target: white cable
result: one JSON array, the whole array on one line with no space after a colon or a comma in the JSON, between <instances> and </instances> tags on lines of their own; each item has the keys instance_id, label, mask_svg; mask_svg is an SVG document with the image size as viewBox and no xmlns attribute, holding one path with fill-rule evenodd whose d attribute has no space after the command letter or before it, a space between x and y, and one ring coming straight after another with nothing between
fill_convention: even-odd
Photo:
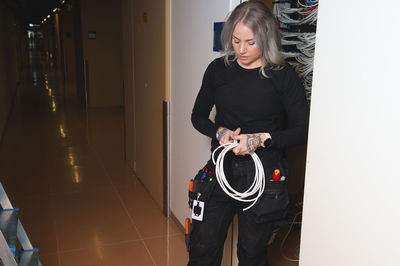
<instances>
[{"instance_id":1,"label":"white cable","mask_svg":"<svg viewBox=\"0 0 400 266\"><path fill-rule=\"evenodd\" d=\"M256 202L263 192L265 187L265 178L264 169L261 161L256 153L252 153L251 156L253 159L255 166L255 174L253 182L249 188L244 192L239 192L232 188L226 179L223 167L223 163L225 155L228 151L236 147L239 144L235 141L234 143L229 143L221 145L213 151L212 156L212 160L216 167L215 172L217 180L222 189L227 195L236 200L244 202L252 202L249 206L243 209L244 211L252 207ZM223 147L223 149L218 156L217 161L214 157L216 151Z\"/></svg>"},{"instance_id":2,"label":"white cable","mask_svg":"<svg viewBox=\"0 0 400 266\"><path fill-rule=\"evenodd\" d=\"M277 18L281 23L292 25L298 25L309 24L316 25L318 9L318 1L314 1L316 4L308 5L304 5L299 2L300 8L292 8L289 2L281 3L275 3L274 7L273 12ZM298 19L294 19L292 14L298 14L302 16Z\"/></svg>"},{"instance_id":3,"label":"white cable","mask_svg":"<svg viewBox=\"0 0 400 266\"><path fill-rule=\"evenodd\" d=\"M300 6L301 6L305 8L309 8L314 6L317 5L318 5L319 1L310 1L309 0L310 4L306 3L306 4L301 3L299 0L297 1L299 5Z\"/></svg>"}]
</instances>

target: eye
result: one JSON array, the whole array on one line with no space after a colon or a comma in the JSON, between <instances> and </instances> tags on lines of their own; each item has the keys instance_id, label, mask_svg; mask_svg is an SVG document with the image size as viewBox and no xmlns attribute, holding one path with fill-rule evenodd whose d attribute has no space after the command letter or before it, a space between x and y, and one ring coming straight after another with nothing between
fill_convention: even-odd
<instances>
[{"instance_id":1,"label":"eye","mask_svg":"<svg viewBox=\"0 0 400 266\"><path fill-rule=\"evenodd\" d=\"M241 42L239 40L235 39L233 39L233 41L235 44L239 44Z\"/></svg>"},{"instance_id":2,"label":"eye","mask_svg":"<svg viewBox=\"0 0 400 266\"><path fill-rule=\"evenodd\" d=\"M251 46L254 46L256 43L252 41L252 42L247 43Z\"/></svg>"}]
</instances>

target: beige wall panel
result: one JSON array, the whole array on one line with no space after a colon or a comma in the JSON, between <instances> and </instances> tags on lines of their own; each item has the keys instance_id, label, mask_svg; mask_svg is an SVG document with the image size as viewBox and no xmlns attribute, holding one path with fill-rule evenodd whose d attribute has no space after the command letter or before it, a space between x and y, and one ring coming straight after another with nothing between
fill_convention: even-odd
<instances>
[{"instance_id":1,"label":"beige wall panel","mask_svg":"<svg viewBox=\"0 0 400 266\"><path fill-rule=\"evenodd\" d=\"M162 148L162 102L164 98L165 90L165 5L164 0L143 1L134 2L134 49L135 89L135 110L136 134L136 173L150 192L160 207L163 207L163 192L162 171L163 167Z\"/></svg>"},{"instance_id":2,"label":"beige wall panel","mask_svg":"<svg viewBox=\"0 0 400 266\"><path fill-rule=\"evenodd\" d=\"M9 97L12 97L14 91L16 87L19 80L19 67L21 66L21 62L17 53L17 48L18 50L17 44L18 34L21 34L20 29L15 25L16 21L10 12L7 17L8 23L6 30L6 34L7 34L5 38L8 42L8 46L7 55L8 61L6 67L9 77ZM24 32L23 34L25 34L25 30Z\"/></svg>"},{"instance_id":3,"label":"beige wall panel","mask_svg":"<svg viewBox=\"0 0 400 266\"><path fill-rule=\"evenodd\" d=\"M75 40L74 23L74 19L72 11L63 10L60 16L61 22L62 28L61 26L62 34L62 44L64 59L64 72L66 84L68 92L72 94L72 95L76 95L77 91L76 90L76 72L77 74L76 65L76 61Z\"/></svg>"},{"instance_id":4,"label":"beige wall panel","mask_svg":"<svg viewBox=\"0 0 400 266\"><path fill-rule=\"evenodd\" d=\"M166 77L165 84L165 99L163 99L167 102L170 102L171 98L171 90L170 86L171 82L171 0L165 0L165 51L166 55L165 62L165 79Z\"/></svg>"},{"instance_id":5,"label":"beige wall panel","mask_svg":"<svg viewBox=\"0 0 400 266\"><path fill-rule=\"evenodd\" d=\"M121 69L122 69L121 48L122 31L121 26L121 4L120 0L110 1L103 0L99 1L93 0L81 0L81 7L82 30L83 48L83 53L84 59L88 60L89 72L89 86L90 104L92 107L117 106L122 104L123 92L122 78ZM88 39L88 30L96 30L96 39Z\"/></svg>"},{"instance_id":6,"label":"beige wall panel","mask_svg":"<svg viewBox=\"0 0 400 266\"><path fill-rule=\"evenodd\" d=\"M60 15L57 13L53 15L54 17L55 35L56 55L56 61L57 69L61 74L63 70L64 72L63 67L62 51L61 38L61 34Z\"/></svg>"},{"instance_id":7,"label":"beige wall panel","mask_svg":"<svg viewBox=\"0 0 400 266\"><path fill-rule=\"evenodd\" d=\"M19 79L19 72L21 64L21 57L25 50L22 47L22 33L21 28L11 12L0 1L0 139L1 139L12 104L13 96L16 90L16 86ZM21 55L17 55L19 51Z\"/></svg>"},{"instance_id":8,"label":"beige wall panel","mask_svg":"<svg viewBox=\"0 0 400 266\"><path fill-rule=\"evenodd\" d=\"M125 125L125 137L126 161L134 170L135 154L135 139L134 100L134 80L133 57L133 15L132 17L133 9L133 4L131 0L122 0L121 4L122 12L122 55L122 69L124 89Z\"/></svg>"},{"instance_id":9,"label":"beige wall panel","mask_svg":"<svg viewBox=\"0 0 400 266\"><path fill-rule=\"evenodd\" d=\"M4 16L5 12L3 8L2 4L0 4L0 60L0 133L2 135L5 124L8 113L8 111L10 104L8 95L9 85L6 67L8 61L6 57L8 46L4 41L6 38L5 28L6 26L6 21Z\"/></svg>"}]
</instances>

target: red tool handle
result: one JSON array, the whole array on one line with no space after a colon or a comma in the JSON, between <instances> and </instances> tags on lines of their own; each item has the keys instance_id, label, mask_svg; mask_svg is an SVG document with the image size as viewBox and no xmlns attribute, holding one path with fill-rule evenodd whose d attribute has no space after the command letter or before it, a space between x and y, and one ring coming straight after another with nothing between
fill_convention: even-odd
<instances>
[{"instance_id":1,"label":"red tool handle","mask_svg":"<svg viewBox=\"0 0 400 266\"><path fill-rule=\"evenodd\" d=\"M274 181L279 181L280 177L280 171L279 169L275 169L273 174L272 179Z\"/></svg>"}]
</instances>

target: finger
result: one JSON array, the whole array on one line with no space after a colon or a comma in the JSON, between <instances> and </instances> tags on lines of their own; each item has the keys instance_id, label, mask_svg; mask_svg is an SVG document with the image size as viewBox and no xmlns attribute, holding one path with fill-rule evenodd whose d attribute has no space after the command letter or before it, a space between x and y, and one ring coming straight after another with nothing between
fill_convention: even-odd
<instances>
[{"instance_id":1,"label":"finger","mask_svg":"<svg viewBox=\"0 0 400 266\"><path fill-rule=\"evenodd\" d=\"M239 150L238 154L241 155L245 155L247 151L246 147L242 144L244 143L240 144L237 146L238 152Z\"/></svg>"},{"instance_id":2,"label":"finger","mask_svg":"<svg viewBox=\"0 0 400 266\"><path fill-rule=\"evenodd\" d=\"M223 136L220 141L220 144L232 143L232 140L231 140L229 135L227 134Z\"/></svg>"},{"instance_id":3,"label":"finger","mask_svg":"<svg viewBox=\"0 0 400 266\"><path fill-rule=\"evenodd\" d=\"M232 151L235 155L239 155L241 150L240 151L240 147L236 147L232 149Z\"/></svg>"},{"instance_id":4,"label":"finger","mask_svg":"<svg viewBox=\"0 0 400 266\"><path fill-rule=\"evenodd\" d=\"M241 135L233 135L232 138L234 140L239 140L240 136Z\"/></svg>"},{"instance_id":5,"label":"finger","mask_svg":"<svg viewBox=\"0 0 400 266\"><path fill-rule=\"evenodd\" d=\"M241 154L243 156L249 154L247 150L248 149L242 149L244 150L240 150L242 151Z\"/></svg>"},{"instance_id":6,"label":"finger","mask_svg":"<svg viewBox=\"0 0 400 266\"><path fill-rule=\"evenodd\" d=\"M238 128L233 132L234 134L235 135L239 135L241 130L242 129Z\"/></svg>"}]
</instances>

